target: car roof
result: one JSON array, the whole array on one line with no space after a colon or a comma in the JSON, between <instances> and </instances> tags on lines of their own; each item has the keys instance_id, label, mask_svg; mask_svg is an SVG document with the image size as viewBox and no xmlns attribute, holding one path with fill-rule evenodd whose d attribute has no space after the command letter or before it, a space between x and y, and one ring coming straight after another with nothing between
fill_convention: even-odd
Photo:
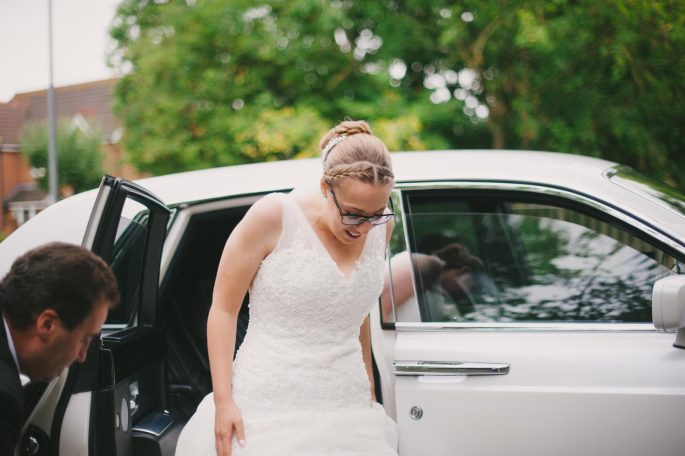
<instances>
[{"instance_id":1,"label":"car roof","mask_svg":"<svg viewBox=\"0 0 685 456\"><path fill-rule=\"evenodd\" d=\"M585 188L589 191L603 180L602 173L617 165L613 162L582 156L549 152L480 150L476 151L445 151L397 152L392 154L393 166L397 182L453 181L458 180L490 180L547 184L572 188ZM322 166L320 159L280 161L215 168L141 179L136 182L153 192L164 202L171 205L238 195L289 189L320 178Z\"/></svg>"},{"instance_id":2,"label":"car roof","mask_svg":"<svg viewBox=\"0 0 685 456\"><path fill-rule=\"evenodd\" d=\"M416 182L501 182L551 187L589 196L635 217L685 246L685 215L665 206L656 198L648 193L628 189L609 180L608 175L620 165L612 162L585 156L548 152L491 150L398 152L391 155L397 184ZM321 178L321 159L307 159L262 163L215 168L140 179L135 182L153 193L166 204L173 206L197 203L237 196L288 190L298 186L315 183ZM98 191L92 190L68 198L50 206L17 230L5 241L0 244L0 274L7 270L13 258L34 246L54 240L60 240L80 244Z\"/></svg>"},{"instance_id":3,"label":"car roof","mask_svg":"<svg viewBox=\"0 0 685 456\"><path fill-rule=\"evenodd\" d=\"M665 206L657 199L645 192L628 191L609 179L608 174L619 167L617 163L593 157L551 152L498 150L453 150L448 151L397 152L392 154L393 166L397 183L416 182L441 182L475 181L500 182L549 186L587 195L634 215L637 207L643 221L665 232L682 244L685 237L685 215ZM320 159L281 161L215 168L143 179L137 182L152 191L163 201L171 205L204 201L237 195L287 190L306 183L317 182L321 175L322 164Z\"/></svg>"}]
</instances>

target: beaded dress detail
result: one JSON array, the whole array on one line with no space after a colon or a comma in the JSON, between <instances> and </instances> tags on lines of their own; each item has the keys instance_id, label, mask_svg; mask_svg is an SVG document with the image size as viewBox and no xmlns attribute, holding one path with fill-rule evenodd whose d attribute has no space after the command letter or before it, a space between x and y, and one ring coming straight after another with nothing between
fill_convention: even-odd
<instances>
[{"instance_id":1,"label":"beaded dress detail","mask_svg":"<svg viewBox=\"0 0 685 456\"><path fill-rule=\"evenodd\" d=\"M384 272L385 228L382 224L368 231L361 254L349 276L343 273L323 245L296 201L289 194L274 194L282 201L282 231L276 247L261 263L250 289L250 319L247 333L233 364L233 397L243 416L247 445L240 448L234 440L232 454L236 456L261 455L396 455L397 438L395 425L379 404L371 401L369 382L358 337L361 324L377 301L382 289ZM211 392L201 403L179 438L176 455L215 455L213 396Z\"/></svg>"}]
</instances>

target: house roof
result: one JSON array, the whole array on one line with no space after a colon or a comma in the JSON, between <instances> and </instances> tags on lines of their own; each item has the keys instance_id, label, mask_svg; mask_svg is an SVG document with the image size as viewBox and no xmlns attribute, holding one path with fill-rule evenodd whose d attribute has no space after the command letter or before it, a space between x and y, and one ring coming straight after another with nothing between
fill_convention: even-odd
<instances>
[{"instance_id":1,"label":"house roof","mask_svg":"<svg viewBox=\"0 0 685 456\"><path fill-rule=\"evenodd\" d=\"M25 116L27 105L20 103L0 103L0 149L4 145L15 145L19 143L19 133L23 126L23 120Z\"/></svg>"},{"instance_id":2,"label":"house roof","mask_svg":"<svg viewBox=\"0 0 685 456\"><path fill-rule=\"evenodd\" d=\"M56 109L57 119L66 118L70 119L80 115L101 128L107 139L120 126L113 115L111 108L114 87L119 78L103 80L55 88ZM24 126L30 123L43 121L47 120L47 108L48 90L36 91L16 94L8 103L0 103L0 135L4 144L18 144Z\"/></svg>"},{"instance_id":3,"label":"house roof","mask_svg":"<svg viewBox=\"0 0 685 456\"><path fill-rule=\"evenodd\" d=\"M34 184L30 183L24 183L16 186L7 196L2 203L6 208L9 203L28 202L45 201L48 196L46 192Z\"/></svg>"}]
</instances>

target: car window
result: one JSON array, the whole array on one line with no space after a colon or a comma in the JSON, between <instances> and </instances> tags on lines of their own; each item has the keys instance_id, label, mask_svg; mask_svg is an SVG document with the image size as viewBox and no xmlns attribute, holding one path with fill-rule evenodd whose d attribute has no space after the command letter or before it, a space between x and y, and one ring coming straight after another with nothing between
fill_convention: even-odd
<instances>
[{"instance_id":1,"label":"car window","mask_svg":"<svg viewBox=\"0 0 685 456\"><path fill-rule=\"evenodd\" d=\"M404 201L406 226L402 227L404 239L398 239L391 243L391 268L397 297L394 301L397 321L450 322L651 322L651 294L654 281L674 273L682 273L683 265L674 257L601 214L595 214L569 206L522 197L514 198L505 195L467 194L441 191L408 193ZM414 289L403 293L401 286L409 278Z\"/></svg>"},{"instance_id":2,"label":"car window","mask_svg":"<svg viewBox=\"0 0 685 456\"><path fill-rule=\"evenodd\" d=\"M118 224L111 263L111 267L117 279L121 296L121 302L118 308L110 310L107 320L107 329L111 331L131 326L134 324L136 312L138 308L143 267L143 260L145 255L149 216L149 211L147 207L128 198L124 205Z\"/></svg>"}]
</instances>

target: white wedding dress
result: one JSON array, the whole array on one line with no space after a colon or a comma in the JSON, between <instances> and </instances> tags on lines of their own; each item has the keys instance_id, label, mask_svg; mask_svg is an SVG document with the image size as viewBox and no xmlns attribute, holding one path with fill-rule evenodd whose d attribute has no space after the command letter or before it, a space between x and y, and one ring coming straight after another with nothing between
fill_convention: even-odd
<instances>
[{"instance_id":1,"label":"white wedding dress","mask_svg":"<svg viewBox=\"0 0 685 456\"><path fill-rule=\"evenodd\" d=\"M385 226L374 227L368 234L361 254L350 276L346 277L329 255L296 201L289 194L274 194L281 202L283 213L281 235L275 250L262 261L250 289L250 320L246 336L233 364L233 397L242 414L247 444L242 448L233 440L233 456L367 455L372 456L397 455L397 436L395 423L385 414L384 409L370 399L370 386L358 337L360 325L376 302L382 288L384 272ZM209 393L181 433L176 452L177 456L215 455L214 421L215 417L213 395Z\"/></svg>"}]
</instances>

